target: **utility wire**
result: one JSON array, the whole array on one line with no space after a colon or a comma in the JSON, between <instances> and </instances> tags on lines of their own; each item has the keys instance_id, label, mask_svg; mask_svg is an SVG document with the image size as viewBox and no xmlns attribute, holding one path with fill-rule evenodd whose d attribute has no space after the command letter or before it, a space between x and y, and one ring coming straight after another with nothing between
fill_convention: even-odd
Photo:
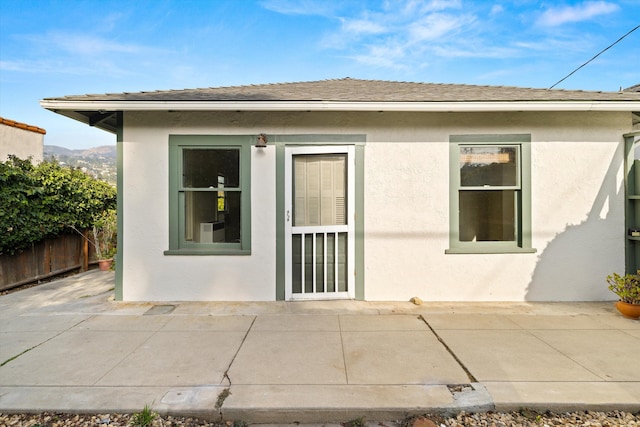
<instances>
[{"instance_id":1,"label":"utility wire","mask_svg":"<svg viewBox=\"0 0 640 427\"><path fill-rule=\"evenodd\" d=\"M618 43L633 32L640 28L640 24L625 34L609 46L604 49L587 61L574 70L569 74L560 80L547 89L552 89L559 84L568 78L582 68L594 60L603 53Z\"/></svg>"}]
</instances>

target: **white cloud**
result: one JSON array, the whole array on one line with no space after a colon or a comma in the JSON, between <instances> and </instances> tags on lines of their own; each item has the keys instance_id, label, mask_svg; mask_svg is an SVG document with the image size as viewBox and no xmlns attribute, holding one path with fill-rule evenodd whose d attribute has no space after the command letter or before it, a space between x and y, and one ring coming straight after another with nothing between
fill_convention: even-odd
<instances>
[{"instance_id":1,"label":"white cloud","mask_svg":"<svg viewBox=\"0 0 640 427\"><path fill-rule=\"evenodd\" d=\"M29 48L22 54L20 59L8 58L0 63L0 69L15 72L64 74L77 76L84 75L100 75L109 74L113 76L129 76L139 71L136 67L131 67L132 61L142 64L145 60L150 58L157 59L159 55L166 54L167 50L131 43L123 43L115 40L86 33L53 31L42 34L34 34L15 36L21 40L29 42Z\"/></svg>"},{"instance_id":2,"label":"white cloud","mask_svg":"<svg viewBox=\"0 0 640 427\"><path fill-rule=\"evenodd\" d=\"M462 8L462 2L459 0L433 0L429 1L419 0L407 0L402 8L402 12L406 15L417 15L449 9L458 9ZM396 1L385 2L385 8L388 10L395 10L400 2Z\"/></svg>"},{"instance_id":3,"label":"white cloud","mask_svg":"<svg viewBox=\"0 0 640 427\"><path fill-rule=\"evenodd\" d=\"M519 49L507 47L485 46L477 48L470 46L467 47L463 46L442 45L440 46L436 46L431 49L434 55L444 58L494 58L501 59L518 57L522 55Z\"/></svg>"},{"instance_id":4,"label":"white cloud","mask_svg":"<svg viewBox=\"0 0 640 427\"><path fill-rule=\"evenodd\" d=\"M115 53L120 54L124 53L135 54L145 51L156 50L139 45L118 42L104 38L84 33L56 32L50 32L44 35L32 35L24 36L24 38L39 46L48 50L53 49L57 49L74 55L91 56L98 56Z\"/></svg>"},{"instance_id":5,"label":"white cloud","mask_svg":"<svg viewBox=\"0 0 640 427\"><path fill-rule=\"evenodd\" d=\"M570 34L556 34L550 38L545 33L542 41L530 25L521 26L512 11L522 9L507 3L483 4L469 0L387 0L382 3L363 3L347 2L339 3L332 12L322 4L337 4L333 2L319 3L312 0L265 0L262 4L283 13L313 13L328 18L328 29L319 37L320 48L337 51L341 55L364 65L397 69L412 69L423 66L426 61L435 64L439 58L448 61L463 58L514 60L532 54L536 56L552 55L561 48L563 52L573 52L584 49L586 35L581 34L579 40ZM592 1L570 6L548 8L539 20L547 25L558 25L563 22L589 19L617 10L618 6L608 1Z\"/></svg>"},{"instance_id":6,"label":"white cloud","mask_svg":"<svg viewBox=\"0 0 640 427\"><path fill-rule=\"evenodd\" d=\"M116 12L112 12L107 14L102 17L102 20L98 24L98 29L102 32L108 32L113 31L117 28L120 23L127 15L121 11Z\"/></svg>"},{"instance_id":7,"label":"white cloud","mask_svg":"<svg viewBox=\"0 0 640 427\"><path fill-rule=\"evenodd\" d=\"M399 68L414 67L418 64L422 64L425 57L439 56L440 52L435 48L454 39L456 35L466 32L475 22L475 16L469 13L449 12L445 9L458 9L461 4L457 1L436 1L427 3L409 0L395 13L367 13L367 19L371 30L368 35L363 31L359 33L357 38L342 29L329 40L337 41L333 48L356 50L361 51L351 57L363 64Z\"/></svg>"},{"instance_id":8,"label":"white cloud","mask_svg":"<svg viewBox=\"0 0 640 427\"><path fill-rule=\"evenodd\" d=\"M27 62L23 61L0 61L0 70L8 71L29 72L30 68Z\"/></svg>"},{"instance_id":9,"label":"white cloud","mask_svg":"<svg viewBox=\"0 0 640 427\"><path fill-rule=\"evenodd\" d=\"M559 55L563 55L567 52L575 52L590 51L593 45L590 35L581 35L579 39L573 38L560 38L546 37L533 40L523 40L514 42L513 46L522 50L528 55L531 55L537 52L543 55L550 55L554 56Z\"/></svg>"},{"instance_id":10,"label":"white cloud","mask_svg":"<svg viewBox=\"0 0 640 427\"><path fill-rule=\"evenodd\" d=\"M405 50L402 46L384 45L375 45L371 46L368 46L366 51L361 54L353 55L352 58L358 62L370 66L392 68L404 68L404 62L403 60L406 54Z\"/></svg>"},{"instance_id":11,"label":"white cloud","mask_svg":"<svg viewBox=\"0 0 640 427\"><path fill-rule=\"evenodd\" d=\"M440 39L464 29L465 25L472 23L474 19L470 16L466 15L454 15L439 13L433 13L425 16L419 20L411 23L408 28L410 38L413 43L425 41L431 41Z\"/></svg>"},{"instance_id":12,"label":"white cloud","mask_svg":"<svg viewBox=\"0 0 640 427\"><path fill-rule=\"evenodd\" d=\"M494 5L493 5L490 12L490 15L498 15L504 12L504 8L502 5L498 4Z\"/></svg>"},{"instance_id":13,"label":"white cloud","mask_svg":"<svg viewBox=\"0 0 640 427\"><path fill-rule=\"evenodd\" d=\"M287 15L316 15L325 16L332 15L335 11L334 3L323 0L264 0L259 4L264 8L279 13Z\"/></svg>"},{"instance_id":14,"label":"white cloud","mask_svg":"<svg viewBox=\"0 0 640 427\"><path fill-rule=\"evenodd\" d=\"M619 6L613 3L604 1L591 1L573 6L552 7L543 12L537 21L538 24L545 26L556 26L571 22L578 22L588 20L601 15L612 13L619 10Z\"/></svg>"},{"instance_id":15,"label":"white cloud","mask_svg":"<svg viewBox=\"0 0 640 427\"><path fill-rule=\"evenodd\" d=\"M118 67L114 64L104 60L97 61L93 63L66 60L52 59L42 59L34 60L24 59L26 60L0 61L0 70L22 73L37 74L63 74L76 76L93 75L103 75L107 73L114 76L122 76L131 75L131 72Z\"/></svg>"},{"instance_id":16,"label":"white cloud","mask_svg":"<svg viewBox=\"0 0 640 427\"><path fill-rule=\"evenodd\" d=\"M343 22L342 29L347 32L357 34L379 34L388 31L387 27L381 23L380 23L365 19L360 19L350 20L342 18L341 21Z\"/></svg>"}]
</instances>

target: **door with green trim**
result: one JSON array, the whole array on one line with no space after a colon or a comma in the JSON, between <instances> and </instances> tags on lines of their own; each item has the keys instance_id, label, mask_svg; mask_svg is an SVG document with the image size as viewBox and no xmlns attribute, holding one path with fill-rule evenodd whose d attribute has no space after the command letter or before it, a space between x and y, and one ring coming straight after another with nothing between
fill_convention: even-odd
<instances>
[{"instance_id":1,"label":"door with green trim","mask_svg":"<svg viewBox=\"0 0 640 427\"><path fill-rule=\"evenodd\" d=\"M287 300L312 299L355 299L354 242L354 224L355 220L354 199L354 146L285 147L285 296Z\"/></svg>"}]
</instances>

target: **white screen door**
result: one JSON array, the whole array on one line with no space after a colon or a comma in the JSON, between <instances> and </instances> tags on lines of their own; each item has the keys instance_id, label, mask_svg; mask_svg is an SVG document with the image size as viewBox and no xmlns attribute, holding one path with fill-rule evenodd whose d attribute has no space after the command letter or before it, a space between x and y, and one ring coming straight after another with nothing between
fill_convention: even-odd
<instances>
[{"instance_id":1,"label":"white screen door","mask_svg":"<svg viewBox=\"0 0 640 427\"><path fill-rule=\"evenodd\" d=\"M355 295L354 247L354 146L315 146L311 147L285 147L285 296L287 300L304 299L353 299Z\"/></svg>"}]
</instances>

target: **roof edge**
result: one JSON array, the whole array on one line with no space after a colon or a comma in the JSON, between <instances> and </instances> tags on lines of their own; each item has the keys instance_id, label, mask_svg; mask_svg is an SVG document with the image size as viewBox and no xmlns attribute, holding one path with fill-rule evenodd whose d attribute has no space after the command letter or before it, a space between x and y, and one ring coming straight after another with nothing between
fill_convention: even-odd
<instances>
[{"instance_id":1,"label":"roof edge","mask_svg":"<svg viewBox=\"0 0 640 427\"><path fill-rule=\"evenodd\" d=\"M640 111L640 101L491 101L446 101L422 102L418 101L398 102L333 101L71 101L56 99L44 99L39 102L42 107L52 111L65 110L101 112L114 111L164 111L168 110L189 111L388 111L411 112L472 112L521 111Z\"/></svg>"},{"instance_id":2,"label":"roof edge","mask_svg":"<svg viewBox=\"0 0 640 427\"><path fill-rule=\"evenodd\" d=\"M0 118L0 124L3 124L12 127L25 130L44 135L46 134L46 130L42 128L36 126L30 125L1 117Z\"/></svg>"}]
</instances>

